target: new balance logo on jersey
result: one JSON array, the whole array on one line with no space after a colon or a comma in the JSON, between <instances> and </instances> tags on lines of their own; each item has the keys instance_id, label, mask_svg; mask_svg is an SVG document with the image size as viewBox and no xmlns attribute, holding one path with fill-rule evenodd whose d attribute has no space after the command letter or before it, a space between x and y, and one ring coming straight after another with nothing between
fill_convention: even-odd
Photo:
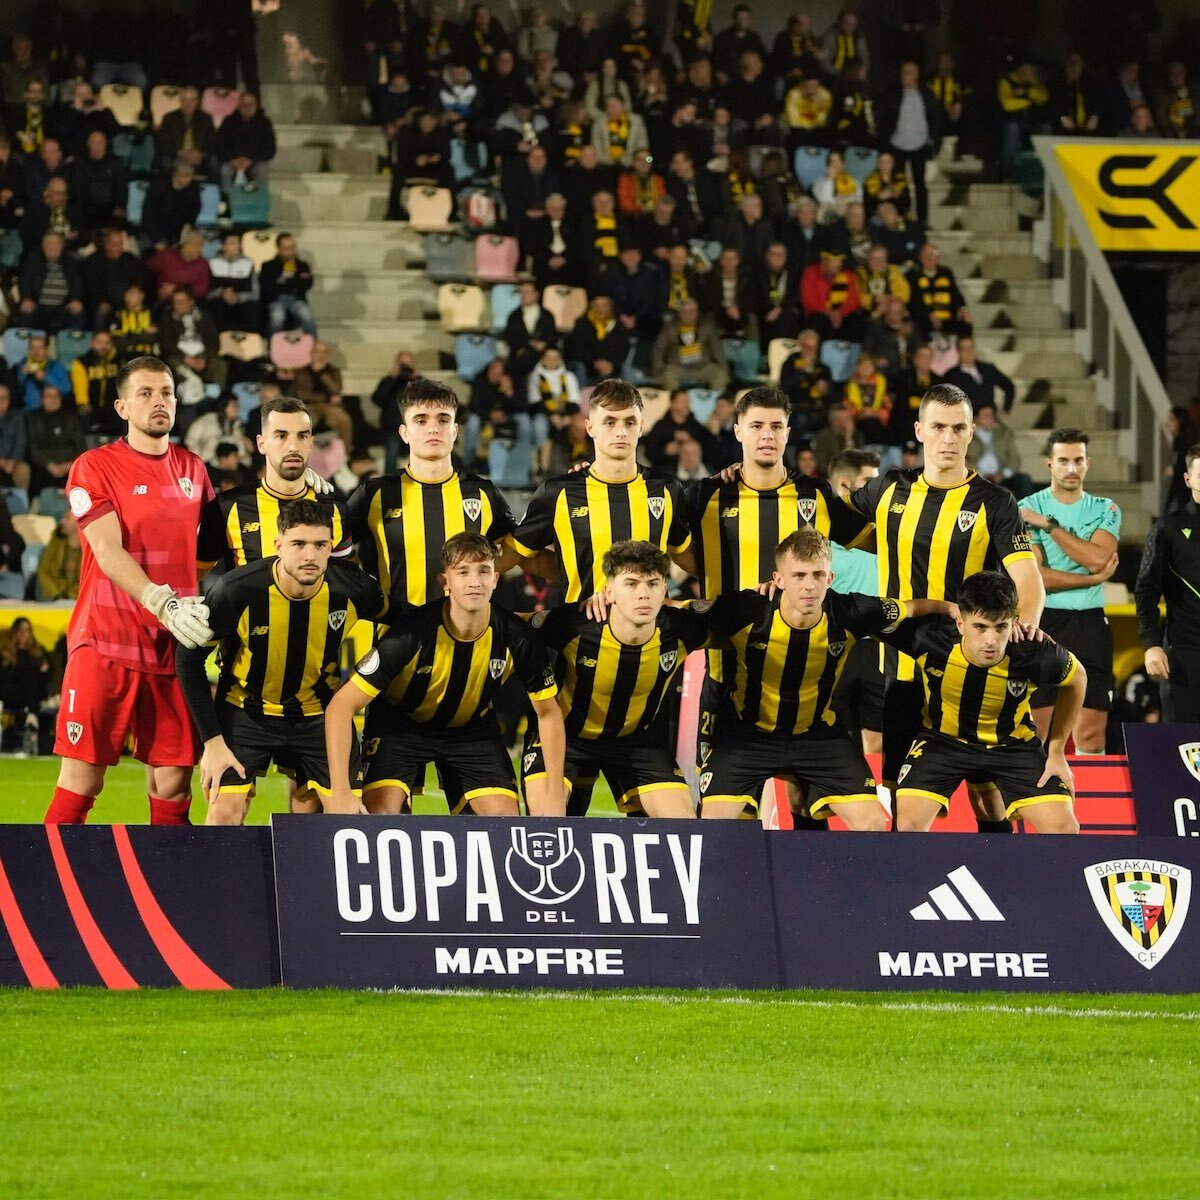
<instances>
[{"instance_id":1,"label":"new balance logo on jersey","mask_svg":"<svg viewBox=\"0 0 1200 1200\"><path fill-rule=\"evenodd\" d=\"M241 529L241 533L250 533L259 532L261 527L260 522L247 522L242 524Z\"/></svg>"},{"instance_id":2,"label":"new balance logo on jersey","mask_svg":"<svg viewBox=\"0 0 1200 1200\"><path fill-rule=\"evenodd\" d=\"M269 634L270 629L270 625L261 625L252 628L250 631L250 636L265 636Z\"/></svg>"},{"instance_id":3,"label":"new balance logo on jersey","mask_svg":"<svg viewBox=\"0 0 1200 1200\"><path fill-rule=\"evenodd\" d=\"M330 628L336 632L341 629L347 617L347 609L334 611L329 613L328 620Z\"/></svg>"},{"instance_id":4,"label":"new balance logo on jersey","mask_svg":"<svg viewBox=\"0 0 1200 1200\"><path fill-rule=\"evenodd\" d=\"M577 661L578 665L585 668L595 668L598 664L598 659L586 656L580 656Z\"/></svg>"},{"instance_id":5,"label":"new balance logo on jersey","mask_svg":"<svg viewBox=\"0 0 1200 1200\"><path fill-rule=\"evenodd\" d=\"M141 484L133 486L132 493L135 496L148 495L148 485Z\"/></svg>"},{"instance_id":6,"label":"new balance logo on jersey","mask_svg":"<svg viewBox=\"0 0 1200 1200\"><path fill-rule=\"evenodd\" d=\"M82 723L71 721L66 724L67 735L69 742L73 745L77 745L83 735L83 727Z\"/></svg>"},{"instance_id":7,"label":"new balance logo on jersey","mask_svg":"<svg viewBox=\"0 0 1200 1200\"><path fill-rule=\"evenodd\" d=\"M570 511L570 516L573 518L587 517L589 510L587 505L574 507Z\"/></svg>"},{"instance_id":8,"label":"new balance logo on jersey","mask_svg":"<svg viewBox=\"0 0 1200 1200\"><path fill-rule=\"evenodd\" d=\"M1005 918L990 897L964 864L947 875L948 882L939 885L929 892L930 899L909 910L911 917L918 921L972 921L1003 922Z\"/></svg>"},{"instance_id":9,"label":"new balance logo on jersey","mask_svg":"<svg viewBox=\"0 0 1200 1200\"><path fill-rule=\"evenodd\" d=\"M893 514L903 514L905 511L905 505L899 502L891 504L889 511Z\"/></svg>"},{"instance_id":10,"label":"new balance logo on jersey","mask_svg":"<svg viewBox=\"0 0 1200 1200\"><path fill-rule=\"evenodd\" d=\"M960 511L957 518L957 524L960 531L965 533L972 528L976 521L978 516L978 512L968 511Z\"/></svg>"},{"instance_id":11,"label":"new balance logo on jersey","mask_svg":"<svg viewBox=\"0 0 1200 1200\"><path fill-rule=\"evenodd\" d=\"M648 500L648 507L651 514L656 520L661 519L665 511L665 499L662 497L650 497Z\"/></svg>"},{"instance_id":12,"label":"new balance logo on jersey","mask_svg":"<svg viewBox=\"0 0 1200 1200\"><path fill-rule=\"evenodd\" d=\"M733 517L737 517L739 513L739 507L735 506L723 508L720 514L721 518Z\"/></svg>"},{"instance_id":13,"label":"new balance logo on jersey","mask_svg":"<svg viewBox=\"0 0 1200 1200\"><path fill-rule=\"evenodd\" d=\"M194 491L193 486L193 481L187 477L179 477L178 482L180 488L188 500L192 499Z\"/></svg>"},{"instance_id":14,"label":"new balance logo on jersey","mask_svg":"<svg viewBox=\"0 0 1200 1200\"><path fill-rule=\"evenodd\" d=\"M462 503L463 510L468 520L475 522L480 519L482 512L482 502L477 498L465 498Z\"/></svg>"},{"instance_id":15,"label":"new balance logo on jersey","mask_svg":"<svg viewBox=\"0 0 1200 1200\"><path fill-rule=\"evenodd\" d=\"M798 503L798 509L800 517L807 523L811 523L815 518L817 507L816 500L812 498L801 499Z\"/></svg>"},{"instance_id":16,"label":"new balance logo on jersey","mask_svg":"<svg viewBox=\"0 0 1200 1200\"><path fill-rule=\"evenodd\" d=\"M489 674L493 680L499 680L504 672L506 660L500 659L493 659L489 661Z\"/></svg>"},{"instance_id":17,"label":"new balance logo on jersey","mask_svg":"<svg viewBox=\"0 0 1200 1200\"><path fill-rule=\"evenodd\" d=\"M402 515L402 509L399 507L398 507L385 510L383 515L385 519L399 519Z\"/></svg>"},{"instance_id":18,"label":"new balance logo on jersey","mask_svg":"<svg viewBox=\"0 0 1200 1200\"><path fill-rule=\"evenodd\" d=\"M1021 680L1009 679L1007 682L1007 689L1010 695L1017 698L1026 692L1028 684L1026 680Z\"/></svg>"},{"instance_id":19,"label":"new balance logo on jersey","mask_svg":"<svg viewBox=\"0 0 1200 1200\"><path fill-rule=\"evenodd\" d=\"M661 671L668 672L673 670L676 664L677 658L677 651L671 651L661 654L659 659Z\"/></svg>"}]
</instances>

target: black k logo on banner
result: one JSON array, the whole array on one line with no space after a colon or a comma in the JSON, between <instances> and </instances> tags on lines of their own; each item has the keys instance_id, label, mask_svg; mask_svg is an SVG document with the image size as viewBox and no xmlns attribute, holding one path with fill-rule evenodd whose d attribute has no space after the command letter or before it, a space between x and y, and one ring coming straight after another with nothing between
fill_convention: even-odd
<instances>
[{"instance_id":1,"label":"black k logo on banner","mask_svg":"<svg viewBox=\"0 0 1200 1200\"><path fill-rule=\"evenodd\" d=\"M1154 180L1136 184L1116 182L1117 172L1143 171L1156 161L1156 155L1122 154L1111 157L1099 168L1098 181L1103 192L1114 199L1147 201L1155 204L1178 229L1193 230L1197 227L1166 194L1170 188L1196 160L1197 155L1185 155L1178 158ZM1117 213L1098 208L1097 214L1105 224L1114 229L1143 230L1156 228L1156 223L1144 214Z\"/></svg>"}]
</instances>

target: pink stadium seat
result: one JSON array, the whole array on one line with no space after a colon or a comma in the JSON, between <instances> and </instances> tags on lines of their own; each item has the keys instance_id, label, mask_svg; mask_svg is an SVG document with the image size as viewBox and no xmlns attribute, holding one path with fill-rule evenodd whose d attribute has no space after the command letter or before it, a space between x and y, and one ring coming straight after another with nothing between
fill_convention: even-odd
<instances>
[{"instance_id":1,"label":"pink stadium seat","mask_svg":"<svg viewBox=\"0 0 1200 1200\"><path fill-rule=\"evenodd\" d=\"M212 118L215 127L219 128L223 121L236 110L240 97L240 92L235 89L229 89L217 87L209 87L204 90L201 99L201 109Z\"/></svg>"},{"instance_id":2,"label":"pink stadium seat","mask_svg":"<svg viewBox=\"0 0 1200 1200\"><path fill-rule=\"evenodd\" d=\"M475 273L482 282L493 283L511 282L515 279L519 257L519 246L516 237L488 234L475 238Z\"/></svg>"},{"instance_id":3,"label":"pink stadium seat","mask_svg":"<svg viewBox=\"0 0 1200 1200\"><path fill-rule=\"evenodd\" d=\"M273 364L282 369L298 370L309 364L315 339L311 335L295 330L277 332L270 338L270 358Z\"/></svg>"}]
</instances>

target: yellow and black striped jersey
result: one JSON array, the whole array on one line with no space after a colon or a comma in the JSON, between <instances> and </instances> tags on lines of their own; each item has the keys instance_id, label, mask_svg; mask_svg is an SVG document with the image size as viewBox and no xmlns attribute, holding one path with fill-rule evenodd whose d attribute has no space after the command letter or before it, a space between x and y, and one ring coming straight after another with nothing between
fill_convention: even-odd
<instances>
[{"instance_id":1,"label":"yellow and black striped jersey","mask_svg":"<svg viewBox=\"0 0 1200 1200\"><path fill-rule=\"evenodd\" d=\"M197 543L197 558L200 569L206 570L218 564L225 572L275 554L274 543L280 506L292 500L306 499L327 505L333 510L333 556L346 557L352 552L345 504L341 499L328 495L319 495L310 488L295 496L280 495L264 483L252 483L218 494L202 514Z\"/></svg>"},{"instance_id":2,"label":"yellow and black striped jersey","mask_svg":"<svg viewBox=\"0 0 1200 1200\"><path fill-rule=\"evenodd\" d=\"M754 590L745 590L710 600L695 601L689 609L732 645L737 664L726 678L730 686L730 697L739 717L766 733L798 735L823 727L836 727L837 719L829 704L855 640L893 630L905 613L900 601L858 594L827 593L820 619L808 630L789 625L781 610L782 594L770 599Z\"/></svg>"},{"instance_id":3,"label":"yellow and black striped jersey","mask_svg":"<svg viewBox=\"0 0 1200 1200\"><path fill-rule=\"evenodd\" d=\"M341 682L340 655L341 645L359 619L376 619L385 607L377 582L352 563L331 563L320 589L310 599L292 600L281 591L276 580L276 557L268 557L205 580L202 590L210 610L209 623L220 643L221 670L217 698L255 715L295 718L321 715Z\"/></svg>"},{"instance_id":4,"label":"yellow and black striped jersey","mask_svg":"<svg viewBox=\"0 0 1200 1200\"><path fill-rule=\"evenodd\" d=\"M531 499L527 511L512 537L519 553L529 557L550 546L558 553L561 580L568 603L601 591L606 583L600 565L606 551L616 542L630 539L647 541L669 553L684 551L692 541L682 514L682 486L675 480L651 477L641 470L631 482L613 483L600 478L593 469L562 475L542 484Z\"/></svg>"},{"instance_id":5,"label":"yellow and black striped jersey","mask_svg":"<svg viewBox=\"0 0 1200 1200\"><path fill-rule=\"evenodd\" d=\"M505 498L491 481L460 470L439 482L420 482L405 469L397 474L366 480L349 501L350 530L363 567L378 578L394 608L398 602L418 607L443 596L443 590L438 583L440 553L446 540L462 532L480 533L496 543L512 532L516 525Z\"/></svg>"},{"instance_id":6,"label":"yellow and black striped jersey","mask_svg":"<svg viewBox=\"0 0 1200 1200\"><path fill-rule=\"evenodd\" d=\"M371 716L377 716L375 706L382 704L406 719L439 728L459 728L489 715L502 685L515 673L532 700L553 698L558 690L549 652L524 622L492 604L489 625L482 635L473 641L458 641L445 625L447 600L434 600L405 615L402 626L395 626L356 666L350 680L375 700Z\"/></svg>"},{"instance_id":7,"label":"yellow and black striped jersey","mask_svg":"<svg viewBox=\"0 0 1200 1200\"><path fill-rule=\"evenodd\" d=\"M628 645L617 640L609 624L593 621L572 604L533 615L529 623L549 648L558 652L557 674L560 686L559 697L568 736L587 740L627 736L649 730L663 711L665 700L690 651L709 644L708 626L697 615L682 609L662 608L652 638L643 645Z\"/></svg>"},{"instance_id":8,"label":"yellow and black striped jersey","mask_svg":"<svg viewBox=\"0 0 1200 1200\"><path fill-rule=\"evenodd\" d=\"M945 616L929 616L906 623L893 632L880 634L882 639L915 658L924 693L923 724L925 729L969 744L989 746L1037 740L1037 730L1031 713L1030 698L1038 685L1057 686L1067 683L1075 674L1078 660L1064 647L1051 641L1010 643L1005 657L990 667L976 666L967 660L955 622Z\"/></svg>"}]
</instances>

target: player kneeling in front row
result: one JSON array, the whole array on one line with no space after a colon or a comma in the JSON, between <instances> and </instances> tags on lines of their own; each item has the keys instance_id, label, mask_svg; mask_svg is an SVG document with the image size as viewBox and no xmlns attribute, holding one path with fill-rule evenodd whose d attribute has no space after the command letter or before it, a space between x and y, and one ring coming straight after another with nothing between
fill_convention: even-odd
<instances>
[{"instance_id":1,"label":"player kneeling in front row","mask_svg":"<svg viewBox=\"0 0 1200 1200\"><path fill-rule=\"evenodd\" d=\"M274 555L204 581L211 625L220 646L221 672L215 705L205 675L206 646L177 652L176 664L180 682L204 746L200 779L209 802L208 825L240 825L248 810L256 778L273 762L323 799L325 807L332 787L326 758L323 714L339 685L340 648L358 620L380 618L385 603L377 582L354 564L330 561L334 531L333 506L304 499L283 503L278 513Z\"/></svg>"},{"instance_id":2,"label":"player kneeling in front row","mask_svg":"<svg viewBox=\"0 0 1200 1200\"><path fill-rule=\"evenodd\" d=\"M694 804L672 749L666 704L689 651L709 645L708 629L695 613L664 607L670 558L647 540L615 542L602 557L607 612L605 621L594 620L572 604L534 615L530 622L545 644L558 653L559 701L567 722L566 777L572 789L589 783L603 772L621 812L664 818L694 818ZM561 776L551 764L547 748L531 735L527 738L522 758L525 792L531 815L561 815L546 795ZM567 815L585 816L586 804L576 805L573 797ZM590 787L579 789L590 799Z\"/></svg>"},{"instance_id":3,"label":"player kneeling in front row","mask_svg":"<svg viewBox=\"0 0 1200 1200\"><path fill-rule=\"evenodd\" d=\"M1070 652L1052 641L1011 641L1018 612L1017 591L1011 579L997 572L981 572L967 578L958 590L958 619L934 616L910 623L880 637L915 659L924 694L921 731L912 743L897 778L897 828L901 831L927 831L948 808L950 797L961 781L998 789L1003 799L1008 820L1020 816L1039 833L1079 833L1073 807L1073 776L1065 757L1065 742L1083 703L1087 672ZM1039 742L1030 706L1031 694L1040 685L1057 688L1057 698L1045 750Z\"/></svg>"},{"instance_id":4,"label":"player kneeling in front row","mask_svg":"<svg viewBox=\"0 0 1200 1200\"><path fill-rule=\"evenodd\" d=\"M803 527L785 539L775 551L774 599L749 589L692 605L713 631L730 641L737 660L727 703L717 717L711 752L700 769L703 818L754 816L764 785L773 777L792 779L806 789L811 816L818 819L836 813L852 831L882 831L887 823L871 769L831 707L834 690L856 639L892 631L905 618L952 611L948 603L921 599L908 601L832 592L831 547L828 539L812 527Z\"/></svg>"},{"instance_id":5,"label":"player kneeling in front row","mask_svg":"<svg viewBox=\"0 0 1200 1200\"><path fill-rule=\"evenodd\" d=\"M405 611L403 618L359 664L326 712L326 739L334 793L326 811L363 812L352 786L353 715L371 702L365 730L363 798L367 812L398 813L406 810L431 761L437 767L452 814L468 810L480 816L518 816L518 796L513 766L493 709L503 682L516 673L531 699L547 757L561 780L564 742L563 719L555 699L557 688L549 655L524 622L490 603L498 582L496 546L480 533L459 533L442 547L440 583L448 597ZM563 807L560 783L556 800L560 813Z\"/></svg>"}]
</instances>

